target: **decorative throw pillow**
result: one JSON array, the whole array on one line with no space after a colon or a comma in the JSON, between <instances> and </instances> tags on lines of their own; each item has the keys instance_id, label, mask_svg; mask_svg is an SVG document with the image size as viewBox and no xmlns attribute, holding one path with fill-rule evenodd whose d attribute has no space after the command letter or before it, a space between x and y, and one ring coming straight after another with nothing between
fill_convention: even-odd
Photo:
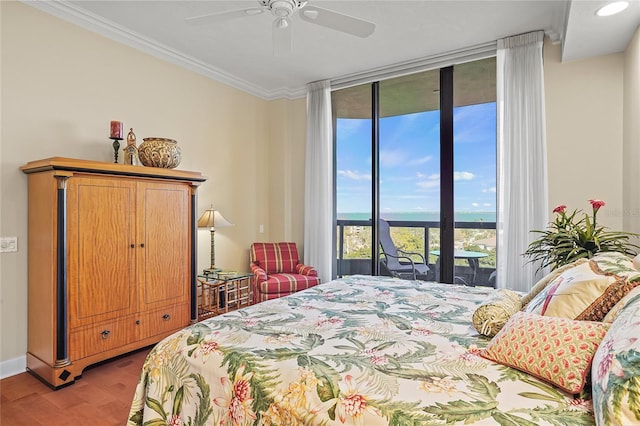
<instances>
[{"instance_id":1,"label":"decorative throw pillow","mask_svg":"<svg viewBox=\"0 0 640 426\"><path fill-rule=\"evenodd\" d=\"M526 295L522 297L521 304L524 309L536 295L537 295L552 282L562 273L566 270L583 263L588 262L588 259L580 259L556 269L538 281L530 290Z\"/></svg>"},{"instance_id":2,"label":"decorative throw pillow","mask_svg":"<svg viewBox=\"0 0 640 426\"><path fill-rule=\"evenodd\" d=\"M577 264L561 273L528 303L523 311L548 316L555 316L588 321L602 321L610 309L632 289L640 284L640 271L634 269L630 258L618 253L604 253L594 257L587 262Z\"/></svg>"},{"instance_id":3,"label":"decorative throw pillow","mask_svg":"<svg viewBox=\"0 0 640 426\"><path fill-rule=\"evenodd\" d=\"M635 269L640 270L640 254L639 252L633 260L633 265Z\"/></svg>"},{"instance_id":4,"label":"decorative throw pillow","mask_svg":"<svg viewBox=\"0 0 640 426\"><path fill-rule=\"evenodd\" d=\"M477 307L473 314L472 319L474 326L479 333L485 336L492 337L501 329L512 316L521 309L521 296L513 290L505 289L498 289L491 293L489 297Z\"/></svg>"},{"instance_id":5,"label":"decorative throw pillow","mask_svg":"<svg viewBox=\"0 0 640 426\"><path fill-rule=\"evenodd\" d=\"M584 386L591 367L593 356L608 329L608 324L598 322L570 320L566 318L548 317L518 311L491 341L481 355L486 358L507 366L521 370L552 384L569 393L578 394Z\"/></svg>"},{"instance_id":6,"label":"decorative throw pillow","mask_svg":"<svg viewBox=\"0 0 640 426\"><path fill-rule=\"evenodd\" d=\"M602 321L604 322L611 323L615 321L619 314L624 308L631 299L640 294L640 286L637 286L628 293L610 310Z\"/></svg>"},{"instance_id":7,"label":"decorative throw pillow","mask_svg":"<svg viewBox=\"0 0 640 426\"><path fill-rule=\"evenodd\" d=\"M640 425L640 336L638 332L640 328L640 293L635 293L626 303L606 334L594 356L592 368L592 390L594 414L597 425Z\"/></svg>"}]
</instances>

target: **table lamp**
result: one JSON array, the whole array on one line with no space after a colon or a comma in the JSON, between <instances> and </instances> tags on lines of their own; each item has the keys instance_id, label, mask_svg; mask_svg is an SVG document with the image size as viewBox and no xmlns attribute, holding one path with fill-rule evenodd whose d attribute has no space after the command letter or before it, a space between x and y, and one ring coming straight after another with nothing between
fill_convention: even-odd
<instances>
[{"instance_id":1,"label":"table lamp","mask_svg":"<svg viewBox=\"0 0 640 426\"><path fill-rule=\"evenodd\" d=\"M209 271L212 272L219 269L215 267L215 227L223 227L234 226L218 211L213 209L213 205L210 208L204 211L198 221L198 228L210 228L211 238L211 265Z\"/></svg>"}]
</instances>

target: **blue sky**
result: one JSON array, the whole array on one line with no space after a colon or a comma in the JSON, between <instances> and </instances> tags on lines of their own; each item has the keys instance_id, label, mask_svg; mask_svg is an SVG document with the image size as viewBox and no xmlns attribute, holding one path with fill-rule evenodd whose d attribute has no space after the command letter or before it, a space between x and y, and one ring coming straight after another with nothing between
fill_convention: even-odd
<instances>
[{"instance_id":1,"label":"blue sky","mask_svg":"<svg viewBox=\"0 0 640 426\"><path fill-rule=\"evenodd\" d=\"M438 212L440 200L439 111L430 111L380 119L380 137L381 213L400 213ZM462 212L477 212L496 211L496 119L495 102L454 108L454 210ZM339 213L369 212L371 203L371 123L369 119L337 119L337 205Z\"/></svg>"}]
</instances>

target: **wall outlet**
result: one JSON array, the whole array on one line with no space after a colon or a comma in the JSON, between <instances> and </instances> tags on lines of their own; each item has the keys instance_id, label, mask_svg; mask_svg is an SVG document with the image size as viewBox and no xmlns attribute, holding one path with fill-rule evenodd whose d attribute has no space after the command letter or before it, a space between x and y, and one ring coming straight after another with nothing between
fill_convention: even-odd
<instances>
[{"instance_id":1,"label":"wall outlet","mask_svg":"<svg viewBox=\"0 0 640 426\"><path fill-rule=\"evenodd\" d=\"M264 233L264 226L265 225L261 224L259 226L259 233Z\"/></svg>"},{"instance_id":2,"label":"wall outlet","mask_svg":"<svg viewBox=\"0 0 640 426\"><path fill-rule=\"evenodd\" d=\"M0 252L17 252L18 248L17 243L18 245L17 237L0 237Z\"/></svg>"}]
</instances>

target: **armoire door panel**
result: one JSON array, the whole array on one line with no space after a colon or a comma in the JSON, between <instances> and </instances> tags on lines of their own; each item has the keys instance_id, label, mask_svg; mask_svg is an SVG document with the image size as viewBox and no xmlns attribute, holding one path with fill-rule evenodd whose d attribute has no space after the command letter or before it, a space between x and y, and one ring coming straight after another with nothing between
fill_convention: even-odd
<instances>
[{"instance_id":1,"label":"armoire door panel","mask_svg":"<svg viewBox=\"0 0 640 426\"><path fill-rule=\"evenodd\" d=\"M184 219L189 216L189 192L185 185L140 183L138 191L140 213L138 225L139 234L138 239L144 245L138 253L143 259L137 263L140 265L139 277L143 291L141 296L144 310L166 305L168 303L178 303L188 299L190 250L189 241L189 223Z\"/></svg>"},{"instance_id":2,"label":"armoire door panel","mask_svg":"<svg viewBox=\"0 0 640 426\"><path fill-rule=\"evenodd\" d=\"M135 274L135 248L131 248L135 235L135 185L130 181L111 179L92 179L76 178L70 182L68 202L71 207L68 226L69 246L69 280L70 327L74 327L136 312L137 308Z\"/></svg>"}]
</instances>

